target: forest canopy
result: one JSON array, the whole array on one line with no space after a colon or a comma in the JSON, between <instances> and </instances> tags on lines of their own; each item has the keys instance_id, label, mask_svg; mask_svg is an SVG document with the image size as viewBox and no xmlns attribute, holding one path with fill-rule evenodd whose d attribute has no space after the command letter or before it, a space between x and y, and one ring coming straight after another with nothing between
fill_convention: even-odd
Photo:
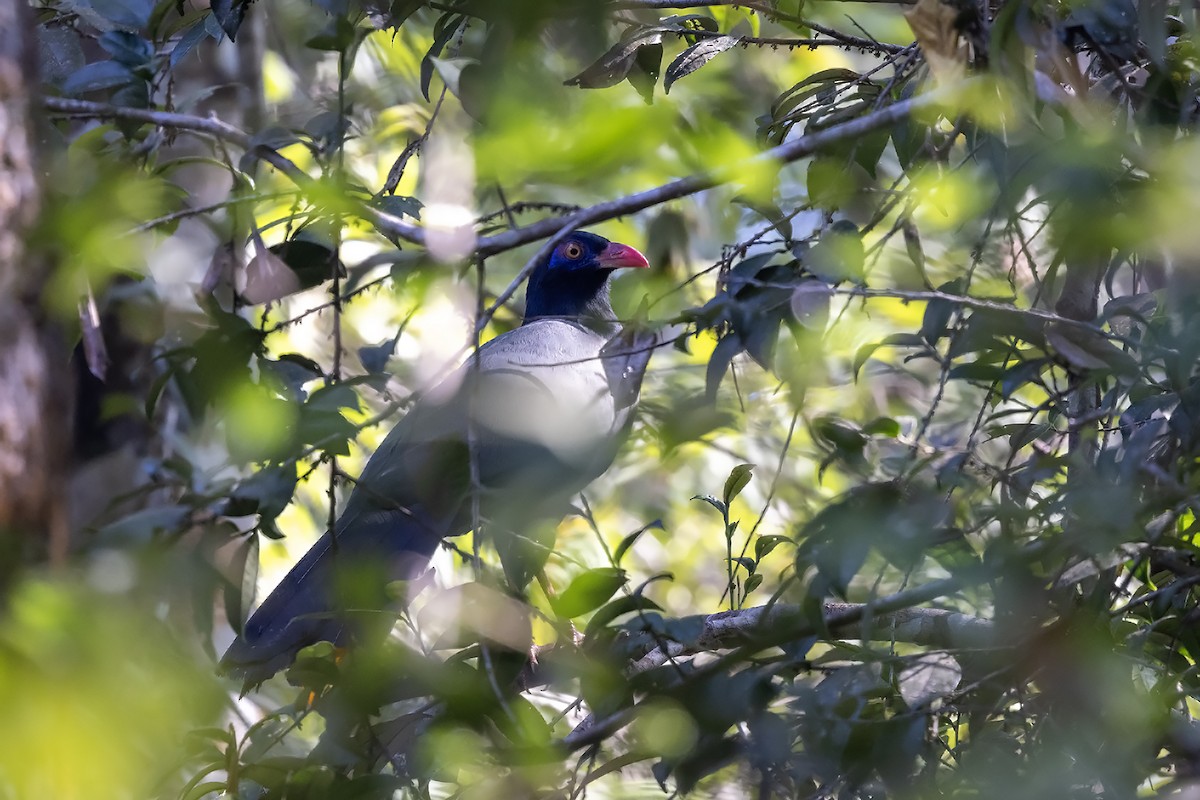
<instances>
[{"instance_id":1,"label":"forest canopy","mask_svg":"<svg viewBox=\"0 0 1200 800\"><path fill-rule=\"evenodd\" d=\"M3 149L0 242L0 459L0 678L0 797L326 798L459 797L1192 797L1200 790L1197 512L1200 440L1200 283L1197 10L1174 0L807 2L232 0L2 0ZM578 229L637 247L650 263L611 282L612 304L628 345L650 356L628 437L612 465L557 518L520 530L521 564L481 518L436 548L429 573L392 582L359 610L387 635L355 648L314 643L262 685L242 685L217 664L255 606L342 512L363 468L391 428L480 348L522 325L526 280Z\"/></svg>"}]
</instances>

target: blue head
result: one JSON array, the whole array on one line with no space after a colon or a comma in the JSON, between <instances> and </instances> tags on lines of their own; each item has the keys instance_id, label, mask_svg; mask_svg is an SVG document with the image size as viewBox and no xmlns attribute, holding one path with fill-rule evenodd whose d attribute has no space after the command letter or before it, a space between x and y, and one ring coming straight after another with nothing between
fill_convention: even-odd
<instances>
[{"instance_id":1,"label":"blue head","mask_svg":"<svg viewBox=\"0 0 1200 800\"><path fill-rule=\"evenodd\" d=\"M613 242L592 233L575 231L557 246L546 261L539 265L528 281L525 321L541 317L581 318L607 321L616 319L609 300L607 281L613 270L625 267L645 267L649 264L642 254L630 246Z\"/></svg>"}]
</instances>

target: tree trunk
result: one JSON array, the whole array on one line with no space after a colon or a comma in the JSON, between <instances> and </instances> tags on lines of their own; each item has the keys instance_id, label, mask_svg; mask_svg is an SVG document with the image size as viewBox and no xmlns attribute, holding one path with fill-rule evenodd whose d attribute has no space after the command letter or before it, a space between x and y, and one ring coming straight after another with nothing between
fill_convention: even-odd
<instances>
[{"instance_id":1,"label":"tree trunk","mask_svg":"<svg viewBox=\"0 0 1200 800\"><path fill-rule=\"evenodd\" d=\"M66 542L66 497L62 496L68 423L64 356L40 301L48 265L27 253L25 237L39 210L40 195L35 168L31 112L32 96L38 84L35 62L35 40L29 6L25 0L0 0L0 597L5 592L19 566L32 558L61 560Z\"/></svg>"}]
</instances>

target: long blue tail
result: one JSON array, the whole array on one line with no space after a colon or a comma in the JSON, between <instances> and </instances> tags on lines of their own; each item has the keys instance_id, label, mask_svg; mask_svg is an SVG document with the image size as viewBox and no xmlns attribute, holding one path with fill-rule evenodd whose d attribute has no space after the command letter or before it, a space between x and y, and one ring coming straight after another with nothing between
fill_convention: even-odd
<instances>
[{"instance_id":1,"label":"long blue tail","mask_svg":"<svg viewBox=\"0 0 1200 800\"><path fill-rule=\"evenodd\" d=\"M410 515L390 510L363 514L340 528L336 546L328 532L312 547L248 619L241 634L222 657L221 666L225 673L243 678L246 686L259 684L290 664L300 649L322 640L343 646L367 630L392 627L364 622L367 617L378 619L377 611L386 610L386 583L410 579L421 575L442 537Z\"/></svg>"}]
</instances>

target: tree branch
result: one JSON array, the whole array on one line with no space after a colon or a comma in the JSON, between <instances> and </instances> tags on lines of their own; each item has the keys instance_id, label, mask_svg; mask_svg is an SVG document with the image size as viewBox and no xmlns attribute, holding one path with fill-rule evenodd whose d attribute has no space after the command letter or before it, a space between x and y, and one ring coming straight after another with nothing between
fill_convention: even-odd
<instances>
[{"instance_id":1,"label":"tree branch","mask_svg":"<svg viewBox=\"0 0 1200 800\"><path fill-rule=\"evenodd\" d=\"M551 236L481 317L478 324L486 325L497 310L509 300L542 259L574 229L612 219L735 181L748 171L767 165L782 165L804 158L832 145L861 136L942 104L962 87L952 87L902 101L836 125L795 138L751 158L692 175L647 190L597 204L563 216L539 220L529 225L477 239L473 256L481 259ZM129 119L161 126L205 133L250 150L252 141L245 132L216 118L205 118L169 112L127 108L86 101L57 98L42 98L47 110L69 116ZM358 209L380 232L424 247L426 230L363 202ZM273 150L257 146L255 152L303 188L314 180Z\"/></svg>"},{"instance_id":2,"label":"tree branch","mask_svg":"<svg viewBox=\"0 0 1200 800\"><path fill-rule=\"evenodd\" d=\"M661 185L655 188L591 206L569 215L542 220L524 227L477 240L476 251L480 256L493 255L548 236L553 236L526 264L522 270L491 306L481 320L482 325L508 300L554 247L574 229L614 218L699 192L714 186L734 181L738 175L767 163L787 164L848 139L857 138L884 126L891 125L916 113L934 108L952 96L949 91L939 90L925 95L904 100L854 119L798 137L751 158L707 172L702 172Z\"/></svg>"},{"instance_id":3,"label":"tree branch","mask_svg":"<svg viewBox=\"0 0 1200 800\"><path fill-rule=\"evenodd\" d=\"M866 619L867 605L826 601L823 611L833 638L896 641L938 648L981 648L994 644L994 627L991 621L943 609L903 608ZM800 606L777 604L685 618L682 622L702 620L703 628L698 637L687 644L671 642L666 649L657 647L627 667L627 674L632 675L660 666L672 658L693 653L713 651L742 645L759 637L764 629L806 623L806 613Z\"/></svg>"},{"instance_id":4,"label":"tree branch","mask_svg":"<svg viewBox=\"0 0 1200 800\"><path fill-rule=\"evenodd\" d=\"M147 109L130 108L89 101L57 97L42 97L42 105L47 111L60 116L99 119L125 119L143 122L166 128L204 133L234 144L248 150L251 140L250 136L238 128L215 117L204 117Z\"/></svg>"},{"instance_id":5,"label":"tree branch","mask_svg":"<svg viewBox=\"0 0 1200 800\"><path fill-rule=\"evenodd\" d=\"M889 595L867 604L841 604L835 609L826 608L822 627L815 625L802 615L768 618L770 625L754 627L738 631L743 641L723 655L693 670L688 677L689 681L699 680L741 663L756 652L805 637L819 634L822 628L831 631L843 630L863 622L875 625L888 615L920 604L958 591L969 582L964 578L950 577ZM641 703L636 703L601 720L588 718L557 743L570 752L598 743L630 723L641 710Z\"/></svg>"}]
</instances>

